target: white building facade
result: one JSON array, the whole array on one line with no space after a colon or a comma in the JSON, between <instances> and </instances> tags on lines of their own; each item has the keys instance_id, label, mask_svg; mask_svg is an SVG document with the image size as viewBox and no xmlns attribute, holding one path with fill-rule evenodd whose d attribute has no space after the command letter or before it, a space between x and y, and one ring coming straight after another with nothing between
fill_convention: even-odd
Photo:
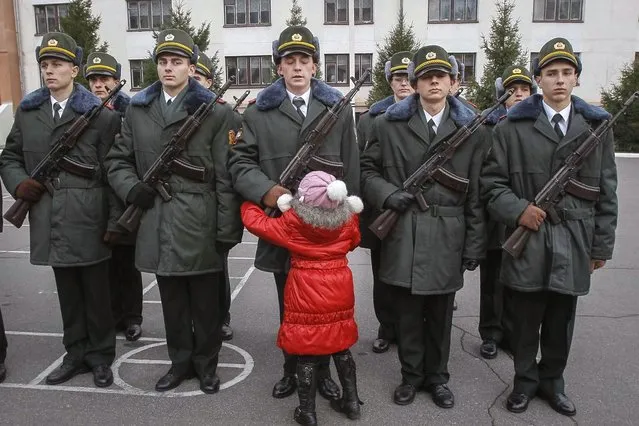
<instances>
[{"instance_id":1,"label":"white building facade","mask_svg":"<svg viewBox=\"0 0 639 426\"><path fill-rule=\"evenodd\" d=\"M309 28L320 40L323 80L345 92L349 90L349 75L358 76L366 67L372 67L377 59L377 49L397 21L399 10L403 7L407 23L412 23L417 38L421 44L439 44L465 62L467 79L480 79L486 57L480 47L482 35L489 36L491 20L496 8L494 0L299 0ZM620 67L639 57L639 0L517 0L515 9L524 48L533 56L549 38L560 36L568 38L581 57L584 69L575 94L590 102L599 103L601 87L607 87L618 79ZM225 95L228 100L250 88L252 99L271 79L271 47L290 16L291 0L181 0L186 8L192 11L193 26L197 27L203 22L211 22L210 46L205 52L211 56L217 51L225 76L235 75L238 83ZM166 19L172 4L172 0L93 0L94 15L101 15L100 39L109 43L109 52L123 65L122 77L128 80L126 88L131 94L140 88L142 76L141 61L147 59L154 45L152 29ZM45 32L58 30L59 18L66 13L66 0L15 0L23 89L25 94L40 87L41 81L34 52ZM370 86L364 86L355 100L358 111L364 109Z\"/></svg>"}]
</instances>

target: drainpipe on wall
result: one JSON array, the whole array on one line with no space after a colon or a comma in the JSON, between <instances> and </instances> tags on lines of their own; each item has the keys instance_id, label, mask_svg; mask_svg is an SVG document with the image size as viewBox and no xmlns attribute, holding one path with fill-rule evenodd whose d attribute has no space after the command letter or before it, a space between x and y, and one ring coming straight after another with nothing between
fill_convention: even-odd
<instances>
[{"instance_id":1,"label":"drainpipe on wall","mask_svg":"<svg viewBox=\"0 0 639 426\"><path fill-rule=\"evenodd\" d=\"M26 95L25 90L25 78L22 55L23 48L22 50L20 27L20 7L19 0L13 0L14 6L14 12L16 24L16 38L18 58L18 63L20 79L20 85L22 96ZM14 111L18 103L17 101L14 106Z\"/></svg>"}]
</instances>

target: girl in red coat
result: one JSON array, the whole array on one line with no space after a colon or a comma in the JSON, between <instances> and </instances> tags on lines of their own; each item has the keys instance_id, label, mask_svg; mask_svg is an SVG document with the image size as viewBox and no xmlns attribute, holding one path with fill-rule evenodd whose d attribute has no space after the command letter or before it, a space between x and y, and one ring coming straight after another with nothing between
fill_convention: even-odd
<instances>
[{"instance_id":1,"label":"girl in red coat","mask_svg":"<svg viewBox=\"0 0 639 426\"><path fill-rule=\"evenodd\" d=\"M357 392L355 364L349 348L358 340L357 324L354 319L354 296L352 272L348 266L346 254L358 246L360 239L357 214L363 209L362 201L358 197L348 196L345 184L329 174L319 171L307 174L301 182L295 197L285 194L278 199L278 206L284 215L277 218L269 218L260 207L247 201L241 207L242 220L247 229L257 236L289 250L291 257L291 267L285 287L284 304L284 318L278 334L277 343L285 352L299 356L297 366L299 406L295 410L294 418L300 425L317 425L315 409L316 373L319 356L332 354L343 390L341 399L331 402L331 407L353 419L360 418L360 403Z\"/></svg>"}]
</instances>

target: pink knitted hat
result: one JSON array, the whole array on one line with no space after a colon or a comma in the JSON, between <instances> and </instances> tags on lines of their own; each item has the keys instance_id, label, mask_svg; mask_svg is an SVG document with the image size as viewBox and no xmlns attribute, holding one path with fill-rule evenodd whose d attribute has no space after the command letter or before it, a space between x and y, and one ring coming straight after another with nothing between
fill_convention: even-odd
<instances>
[{"instance_id":1,"label":"pink knitted hat","mask_svg":"<svg viewBox=\"0 0 639 426\"><path fill-rule=\"evenodd\" d=\"M334 176L322 171L314 171L307 174L300 183L297 194L301 202L308 205L328 209L334 209L346 198L347 192L345 184L341 181L338 181Z\"/></svg>"}]
</instances>

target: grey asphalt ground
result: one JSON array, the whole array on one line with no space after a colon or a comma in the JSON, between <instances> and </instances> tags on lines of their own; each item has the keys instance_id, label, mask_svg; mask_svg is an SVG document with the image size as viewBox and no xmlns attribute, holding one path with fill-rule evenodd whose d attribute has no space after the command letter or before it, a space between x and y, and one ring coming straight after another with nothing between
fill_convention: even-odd
<instances>
[{"instance_id":1,"label":"grey asphalt ground","mask_svg":"<svg viewBox=\"0 0 639 426\"><path fill-rule=\"evenodd\" d=\"M127 342L119 335L115 365L116 384L105 390L93 387L90 373L80 376L61 386L46 386L42 378L64 353L61 337L61 321L51 268L31 266L28 259L28 228L16 229L5 223L5 232L0 235L0 304L8 332L9 348L7 361L8 377L0 387L0 424L15 425L47 424L60 425L76 424L177 425L204 424L246 425L295 424L292 417L297 401L296 395L279 401L271 397L272 385L280 378L282 357L274 342L278 325L276 291L271 275L251 268L256 246L254 236L245 233L244 243L231 252L230 268L235 296L231 310L235 338L222 348L219 371L224 388L216 395L202 395L194 378L167 395L153 392L154 383L168 368L161 308L157 286L152 285L154 277L145 273L144 336L139 342ZM385 354L373 354L371 348L377 326L372 305L372 291L369 252L360 248L350 255L356 290L356 313L361 339L352 349L356 360L363 415L360 424L391 425L572 425L637 425L639 420L639 226L636 221L639 208L639 159L618 158L620 216L614 259L595 274L590 295L580 298L573 345L566 376L567 393L577 405L578 413L572 420L557 414L543 401L534 399L526 413L519 415L508 413L504 404L512 382L512 360L502 351L495 360L485 361L478 356L480 341L477 330L479 303L478 272L467 273L465 287L457 295L459 309L455 314L449 367L451 374L450 386L456 396L456 405L451 411L435 407L428 394L420 392L412 405L401 407L392 403L392 391L400 383L399 364L395 347ZM329 404L318 396L317 407L320 424L354 424L330 409ZM5 193L4 210L11 201Z\"/></svg>"}]
</instances>

